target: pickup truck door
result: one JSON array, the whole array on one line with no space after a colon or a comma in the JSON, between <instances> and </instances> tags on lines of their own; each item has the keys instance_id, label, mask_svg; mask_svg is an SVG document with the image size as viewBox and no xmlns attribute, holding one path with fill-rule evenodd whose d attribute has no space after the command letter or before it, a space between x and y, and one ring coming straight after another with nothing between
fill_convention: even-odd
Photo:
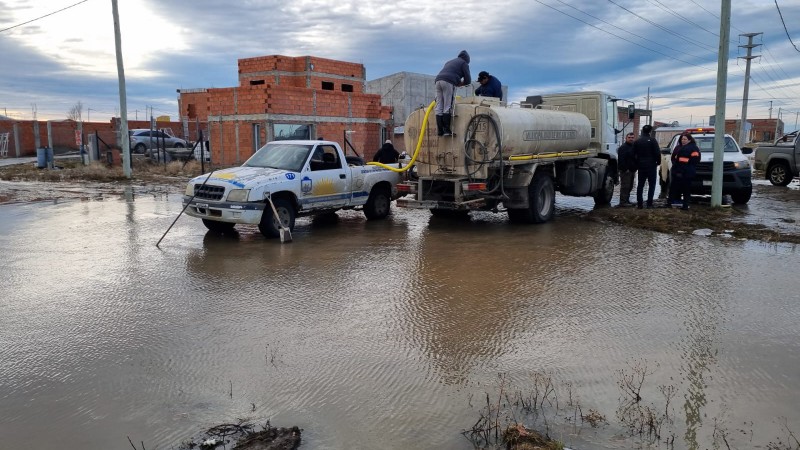
<instances>
[{"instance_id":1,"label":"pickup truck door","mask_svg":"<svg viewBox=\"0 0 800 450\"><path fill-rule=\"evenodd\" d=\"M350 170L343 158L340 150L333 145L321 144L314 149L301 175L301 196L299 200L303 210L307 210L323 208L340 208L350 203Z\"/></svg>"}]
</instances>

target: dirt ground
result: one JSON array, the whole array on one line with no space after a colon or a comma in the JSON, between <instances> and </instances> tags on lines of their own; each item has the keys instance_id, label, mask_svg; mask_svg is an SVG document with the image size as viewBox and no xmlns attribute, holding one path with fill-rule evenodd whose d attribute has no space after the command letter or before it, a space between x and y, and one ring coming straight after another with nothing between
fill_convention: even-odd
<instances>
[{"instance_id":1,"label":"dirt ground","mask_svg":"<svg viewBox=\"0 0 800 450\"><path fill-rule=\"evenodd\" d=\"M751 200L750 205L759 204L747 210L735 207L712 208L707 201L694 203L689 211L683 211L678 208L664 208L664 201L657 202L655 209L643 209L610 207L593 209L582 216L586 220L616 223L631 227L673 234L691 234L701 230L708 235L739 239L748 239L770 242L800 243L799 225L792 219L793 209L799 208L800 192L767 185L755 185L756 192L764 194L757 200ZM121 167L108 167L98 161L84 167L77 159L57 160L57 169L37 169L34 164L22 164L0 167L0 188L0 203L69 199L94 199L106 196L119 196L128 189L137 194L181 192L188 179L201 174L201 165L196 160L186 163L175 161L168 164L156 164L144 159L135 159L132 164L132 179L125 177ZM766 219L762 217L768 212L772 217ZM761 178L755 174L754 180Z\"/></svg>"}]
</instances>

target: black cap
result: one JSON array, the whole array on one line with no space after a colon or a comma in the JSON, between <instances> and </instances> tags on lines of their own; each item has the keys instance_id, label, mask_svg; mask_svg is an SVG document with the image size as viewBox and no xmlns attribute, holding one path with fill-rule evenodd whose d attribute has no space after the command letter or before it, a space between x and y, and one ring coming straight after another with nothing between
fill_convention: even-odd
<instances>
[{"instance_id":1,"label":"black cap","mask_svg":"<svg viewBox=\"0 0 800 450\"><path fill-rule=\"evenodd\" d=\"M489 73L485 71L480 71L477 80L480 81L481 81L488 78L489 77Z\"/></svg>"}]
</instances>

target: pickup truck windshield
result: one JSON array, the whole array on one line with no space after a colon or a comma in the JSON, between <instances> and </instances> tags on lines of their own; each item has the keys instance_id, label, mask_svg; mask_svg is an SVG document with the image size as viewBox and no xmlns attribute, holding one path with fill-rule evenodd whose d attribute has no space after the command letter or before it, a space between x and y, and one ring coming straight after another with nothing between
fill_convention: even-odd
<instances>
[{"instance_id":1,"label":"pickup truck windshield","mask_svg":"<svg viewBox=\"0 0 800 450\"><path fill-rule=\"evenodd\" d=\"M713 152L713 146L714 136L703 136L701 137L695 137L695 140L701 152ZM738 152L737 146L734 140L730 137L726 136L725 139L724 152Z\"/></svg>"},{"instance_id":2,"label":"pickup truck windshield","mask_svg":"<svg viewBox=\"0 0 800 450\"><path fill-rule=\"evenodd\" d=\"M244 166L255 167L272 168L296 172L300 172L313 146L312 145L269 143L260 149L242 165Z\"/></svg>"}]
</instances>

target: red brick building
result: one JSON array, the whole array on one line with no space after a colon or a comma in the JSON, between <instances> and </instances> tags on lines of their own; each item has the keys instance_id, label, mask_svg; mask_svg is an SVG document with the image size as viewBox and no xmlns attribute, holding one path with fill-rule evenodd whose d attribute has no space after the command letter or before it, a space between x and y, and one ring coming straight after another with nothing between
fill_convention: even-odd
<instances>
[{"instance_id":1,"label":"red brick building","mask_svg":"<svg viewBox=\"0 0 800 450\"><path fill-rule=\"evenodd\" d=\"M747 143L762 142L771 142L784 134L784 124L782 120L775 118L773 119L747 119L746 121L749 125L746 142L739 144L743 145ZM738 142L740 137L739 135L740 131L739 126L741 120L737 120L726 119L725 123L726 133L733 135Z\"/></svg>"},{"instance_id":2,"label":"red brick building","mask_svg":"<svg viewBox=\"0 0 800 450\"><path fill-rule=\"evenodd\" d=\"M225 88L179 89L179 115L190 123L199 122L210 145L212 161L224 165L240 164L266 142L278 139L305 138L337 141L350 155L354 151L345 142L345 137L359 155L371 158L386 138L391 138L394 125L391 116L391 107L382 106L380 95L365 93L366 73L364 65L309 56L295 57L272 55L238 60L239 87Z\"/></svg>"}]
</instances>

